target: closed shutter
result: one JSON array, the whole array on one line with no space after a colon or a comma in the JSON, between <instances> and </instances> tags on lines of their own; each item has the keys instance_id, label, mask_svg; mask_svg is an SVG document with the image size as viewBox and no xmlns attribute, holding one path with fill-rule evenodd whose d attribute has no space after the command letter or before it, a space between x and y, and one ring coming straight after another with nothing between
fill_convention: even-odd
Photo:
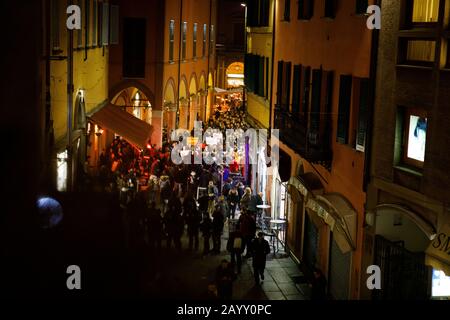
<instances>
[{"instance_id":1,"label":"closed shutter","mask_svg":"<svg viewBox=\"0 0 450 320\"><path fill-rule=\"evenodd\" d=\"M333 233L331 233L330 253L329 266L329 292L334 300L347 300L349 295L349 287L351 259L351 252L344 254L342 253L333 237Z\"/></svg>"},{"instance_id":2,"label":"closed shutter","mask_svg":"<svg viewBox=\"0 0 450 320\"><path fill-rule=\"evenodd\" d=\"M60 24L59 15L60 11L59 0L52 0L51 3L51 33L52 49L55 50L59 50L60 48Z\"/></svg>"},{"instance_id":3,"label":"closed shutter","mask_svg":"<svg viewBox=\"0 0 450 320\"><path fill-rule=\"evenodd\" d=\"M92 23L92 46L97 46L98 36L97 32L98 28L98 2L97 0L93 0L93 4Z\"/></svg>"},{"instance_id":4,"label":"closed shutter","mask_svg":"<svg viewBox=\"0 0 450 320\"><path fill-rule=\"evenodd\" d=\"M119 42L119 6L115 5L111 5L111 21L110 28L111 26L110 35L110 44L118 44Z\"/></svg>"},{"instance_id":5,"label":"closed shutter","mask_svg":"<svg viewBox=\"0 0 450 320\"><path fill-rule=\"evenodd\" d=\"M359 104L358 123L356 143L356 150L363 152L365 151L366 139L367 128L368 114L369 90L369 79L361 79L360 84Z\"/></svg>"},{"instance_id":6,"label":"closed shutter","mask_svg":"<svg viewBox=\"0 0 450 320\"><path fill-rule=\"evenodd\" d=\"M278 61L277 74L277 103L278 107L281 107L282 101L283 82L283 70L284 62L282 61Z\"/></svg>"},{"instance_id":7,"label":"closed shutter","mask_svg":"<svg viewBox=\"0 0 450 320\"><path fill-rule=\"evenodd\" d=\"M325 0L325 17L330 18L335 18L335 0Z\"/></svg>"},{"instance_id":8,"label":"closed shutter","mask_svg":"<svg viewBox=\"0 0 450 320\"><path fill-rule=\"evenodd\" d=\"M321 144L329 145L331 140L332 116L331 118L332 110L333 83L334 81L334 71L323 71L322 76L322 90L321 113L320 119L321 127L320 131L321 135Z\"/></svg>"},{"instance_id":9,"label":"closed shutter","mask_svg":"<svg viewBox=\"0 0 450 320\"><path fill-rule=\"evenodd\" d=\"M310 92L311 67L302 67L302 75L301 79L302 83L301 102L301 110L300 110L303 115L303 116L306 120L309 112Z\"/></svg>"},{"instance_id":10,"label":"closed shutter","mask_svg":"<svg viewBox=\"0 0 450 320\"><path fill-rule=\"evenodd\" d=\"M312 269L316 266L318 246L318 228L314 224L309 216L309 214L305 214L305 234L304 238L303 259L307 266Z\"/></svg>"},{"instance_id":11,"label":"closed shutter","mask_svg":"<svg viewBox=\"0 0 450 320\"><path fill-rule=\"evenodd\" d=\"M269 18L270 4L270 0L260 0L260 17L259 26L269 26Z\"/></svg>"},{"instance_id":12,"label":"closed shutter","mask_svg":"<svg viewBox=\"0 0 450 320\"><path fill-rule=\"evenodd\" d=\"M285 0L284 13L284 19L285 21L289 21L290 19L290 0Z\"/></svg>"},{"instance_id":13,"label":"closed shutter","mask_svg":"<svg viewBox=\"0 0 450 320\"><path fill-rule=\"evenodd\" d=\"M314 1L312 0L299 0L298 3L298 19L303 20L308 20L312 18L314 10Z\"/></svg>"},{"instance_id":14,"label":"closed shutter","mask_svg":"<svg viewBox=\"0 0 450 320\"><path fill-rule=\"evenodd\" d=\"M287 111L289 110L290 102L291 79L291 66L292 66L291 62L286 62L285 61L283 71L284 69L283 89L282 104L284 109Z\"/></svg>"},{"instance_id":15,"label":"closed shutter","mask_svg":"<svg viewBox=\"0 0 450 320\"><path fill-rule=\"evenodd\" d=\"M109 43L109 3L103 3L102 6L102 40L101 45L108 45Z\"/></svg>"},{"instance_id":16,"label":"closed shutter","mask_svg":"<svg viewBox=\"0 0 450 320\"><path fill-rule=\"evenodd\" d=\"M341 75L340 80L339 103L338 119L337 134L337 142L341 143L346 144L348 143L349 135L350 107L351 101L352 79L352 75Z\"/></svg>"},{"instance_id":17,"label":"closed shutter","mask_svg":"<svg viewBox=\"0 0 450 320\"><path fill-rule=\"evenodd\" d=\"M265 59L265 66L266 64L265 71L265 75L266 79L265 84L266 82L265 91L265 95L266 99L269 99L269 94L270 90L269 85L269 69L270 71L269 64L269 59L267 56Z\"/></svg>"},{"instance_id":18,"label":"closed shutter","mask_svg":"<svg viewBox=\"0 0 450 320\"><path fill-rule=\"evenodd\" d=\"M293 87L292 92L293 90L292 99L292 113L297 114L299 113L300 109L300 81L301 69L301 65L294 65L293 72Z\"/></svg>"},{"instance_id":19,"label":"closed shutter","mask_svg":"<svg viewBox=\"0 0 450 320\"><path fill-rule=\"evenodd\" d=\"M356 14L365 14L367 12L368 4L368 0L356 0L356 11L355 9Z\"/></svg>"},{"instance_id":20,"label":"closed shutter","mask_svg":"<svg viewBox=\"0 0 450 320\"><path fill-rule=\"evenodd\" d=\"M90 12L91 0L85 0L85 48L89 47L90 43L89 44L90 28Z\"/></svg>"},{"instance_id":21,"label":"closed shutter","mask_svg":"<svg viewBox=\"0 0 450 320\"><path fill-rule=\"evenodd\" d=\"M319 140L320 121L321 101L322 72L323 71L319 69L317 69L312 71L313 76L312 81L312 98L311 102L310 123L309 142L314 145L318 144Z\"/></svg>"}]
</instances>

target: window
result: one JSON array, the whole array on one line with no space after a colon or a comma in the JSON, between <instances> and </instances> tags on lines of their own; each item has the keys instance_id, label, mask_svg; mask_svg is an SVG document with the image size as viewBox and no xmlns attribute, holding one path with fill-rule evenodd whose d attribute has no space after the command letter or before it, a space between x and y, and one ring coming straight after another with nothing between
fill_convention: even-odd
<instances>
[{"instance_id":1,"label":"window","mask_svg":"<svg viewBox=\"0 0 450 320\"><path fill-rule=\"evenodd\" d=\"M186 60L186 48L187 42L186 44L187 38L187 22L183 22L182 42L182 59L183 61Z\"/></svg>"},{"instance_id":2,"label":"window","mask_svg":"<svg viewBox=\"0 0 450 320\"><path fill-rule=\"evenodd\" d=\"M430 23L438 21L439 5L439 0L412 0L411 17L411 21L414 25L414 23Z\"/></svg>"},{"instance_id":3,"label":"window","mask_svg":"<svg viewBox=\"0 0 450 320\"><path fill-rule=\"evenodd\" d=\"M358 93L357 97L358 105L358 111L356 131L356 150L363 152L365 151L366 141L367 128L368 124L369 106L369 79L356 79L358 83Z\"/></svg>"},{"instance_id":4,"label":"window","mask_svg":"<svg viewBox=\"0 0 450 320\"><path fill-rule=\"evenodd\" d=\"M111 5L111 10L110 37L110 44L118 44L119 42L119 6L115 5Z\"/></svg>"},{"instance_id":5,"label":"window","mask_svg":"<svg viewBox=\"0 0 450 320\"><path fill-rule=\"evenodd\" d=\"M290 21L290 0L285 0L284 13L284 21Z\"/></svg>"},{"instance_id":6,"label":"window","mask_svg":"<svg viewBox=\"0 0 450 320\"><path fill-rule=\"evenodd\" d=\"M124 35L123 40L123 76L131 78L143 78L145 75L145 70L146 34L146 20L142 18L125 18L124 21L123 31Z\"/></svg>"},{"instance_id":7,"label":"window","mask_svg":"<svg viewBox=\"0 0 450 320\"><path fill-rule=\"evenodd\" d=\"M367 9L369 5L368 2L368 0L356 0L356 8L355 13L358 15L365 15L367 13Z\"/></svg>"},{"instance_id":8,"label":"window","mask_svg":"<svg viewBox=\"0 0 450 320\"><path fill-rule=\"evenodd\" d=\"M278 61L277 70L277 104L280 109L282 106L282 101L283 81L283 70L284 62L282 61Z\"/></svg>"},{"instance_id":9,"label":"window","mask_svg":"<svg viewBox=\"0 0 450 320\"><path fill-rule=\"evenodd\" d=\"M301 99L300 112L304 114L305 119L309 111L310 95L310 88L311 72L311 68L309 67L302 67L301 86Z\"/></svg>"},{"instance_id":10,"label":"window","mask_svg":"<svg viewBox=\"0 0 450 320\"><path fill-rule=\"evenodd\" d=\"M349 143L349 135L350 113L351 98L352 86L352 75L341 75L340 78L339 103L338 119L337 134L337 142L345 144Z\"/></svg>"},{"instance_id":11,"label":"window","mask_svg":"<svg viewBox=\"0 0 450 320\"><path fill-rule=\"evenodd\" d=\"M51 3L51 32L52 50L55 51L60 51L60 24L59 17L60 9L59 0L52 0Z\"/></svg>"},{"instance_id":12,"label":"window","mask_svg":"<svg viewBox=\"0 0 450 320\"><path fill-rule=\"evenodd\" d=\"M89 47L90 43L89 45L90 26L90 12L91 0L85 0L85 13L84 11L85 17L85 46L86 48Z\"/></svg>"},{"instance_id":13,"label":"window","mask_svg":"<svg viewBox=\"0 0 450 320\"><path fill-rule=\"evenodd\" d=\"M432 66L435 60L435 56L436 42L431 40L423 39L416 39L412 40L408 39L400 39L400 63L407 64L428 66Z\"/></svg>"},{"instance_id":14,"label":"window","mask_svg":"<svg viewBox=\"0 0 450 320\"><path fill-rule=\"evenodd\" d=\"M259 3L259 25L260 27L269 26L269 18L270 4L270 0L260 0Z\"/></svg>"},{"instance_id":15,"label":"window","mask_svg":"<svg viewBox=\"0 0 450 320\"><path fill-rule=\"evenodd\" d=\"M247 1L247 27L260 27L269 26L270 6L270 0L253 0L251 1Z\"/></svg>"},{"instance_id":16,"label":"window","mask_svg":"<svg viewBox=\"0 0 450 320\"><path fill-rule=\"evenodd\" d=\"M197 23L194 23L193 30L193 57L196 58L197 54L196 55L197 43Z\"/></svg>"},{"instance_id":17,"label":"window","mask_svg":"<svg viewBox=\"0 0 450 320\"><path fill-rule=\"evenodd\" d=\"M83 46L83 29L85 26L83 17L84 7L84 0L78 0L77 3L81 10L81 18L80 16L81 22L81 29L80 29L76 31L77 35L77 48L82 48Z\"/></svg>"},{"instance_id":18,"label":"window","mask_svg":"<svg viewBox=\"0 0 450 320\"><path fill-rule=\"evenodd\" d=\"M317 138L320 128L321 103L321 92L322 76L322 72L320 69L312 70L312 90L311 97L312 95L311 103L310 122L309 129L310 127L309 139L311 143L316 144L318 139Z\"/></svg>"},{"instance_id":19,"label":"window","mask_svg":"<svg viewBox=\"0 0 450 320\"><path fill-rule=\"evenodd\" d=\"M404 127L404 140L403 159L405 163L413 166L422 167L425 157L426 138L427 128L427 120L426 111L419 109L410 108L405 112Z\"/></svg>"},{"instance_id":20,"label":"window","mask_svg":"<svg viewBox=\"0 0 450 320\"><path fill-rule=\"evenodd\" d=\"M214 25L211 25L210 30L210 50L209 52L211 56L214 52L214 40L215 36L214 31Z\"/></svg>"},{"instance_id":21,"label":"window","mask_svg":"<svg viewBox=\"0 0 450 320\"><path fill-rule=\"evenodd\" d=\"M96 46L97 44L97 38L98 36L97 32L98 16L98 0L94 0L93 3L92 25L92 46Z\"/></svg>"},{"instance_id":22,"label":"window","mask_svg":"<svg viewBox=\"0 0 450 320\"><path fill-rule=\"evenodd\" d=\"M297 114L299 113L300 109L300 90L301 70L301 65L294 65L293 72L293 84L292 105L292 113Z\"/></svg>"},{"instance_id":23,"label":"window","mask_svg":"<svg viewBox=\"0 0 450 320\"><path fill-rule=\"evenodd\" d=\"M336 4L335 0L326 0L325 3L325 12L324 16L327 18L331 18L333 19L335 18Z\"/></svg>"},{"instance_id":24,"label":"window","mask_svg":"<svg viewBox=\"0 0 450 320\"><path fill-rule=\"evenodd\" d=\"M203 41L202 52L202 56L205 57L206 55L206 50L207 34L207 26L205 23L203 26Z\"/></svg>"},{"instance_id":25,"label":"window","mask_svg":"<svg viewBox=\"0 0 450 320\"><path fill-rule=\"evenodd\" d=\"M307 20L311 19L313 15L314 5L314 1L312 0L299 0L298 3L298 19L301 20Z\"/></svg>"},{"instance_id":26,"label":"window","mask_svg":"<svg viewBox=\"0 0 450 320\"><path fill-rule=\"evenodd\" d=\"M175 22L174 20L170 20L169 25L169 62L173 62L174 60L174 34Z\"/></svg>"},{"instance_id":27,"label":"window","mask_svg":"<svg viewBox=\"0 0 450 320\"><path fill-rule=\"evenodd\" d=\"M109 43L109 3L102 3L102 40L101 45L108 45Z\"/></svg>"},{"instance_id":28,"label":"window","mask_svg":"<svg viewBox=\"0 0 450 320\"><path fill-rule=\"evenodd\" d=\"M283 66L283 87L281 100L282 106L286 111L288 111L290 106L290 100L291 80L291 62L285 62Z\"/></svg>"}]
</instances>

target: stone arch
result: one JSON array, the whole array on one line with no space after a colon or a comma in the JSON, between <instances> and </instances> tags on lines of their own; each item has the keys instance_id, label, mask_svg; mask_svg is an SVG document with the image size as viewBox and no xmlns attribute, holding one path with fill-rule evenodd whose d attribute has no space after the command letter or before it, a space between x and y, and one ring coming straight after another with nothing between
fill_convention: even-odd
<instances>
[{"instance_id":1,"label":"stone arch","mask_svg":"<svg viewBox=\"0 0 450 320\"><path fill-rule=\"evenodd\" d=\"M183 75L182 77L181 75L178 91L178 97L179 99L184 98L188 98L188 92L187 90L188 86L186 77Z\"/></svg>"},{"instance_id":2,"label":"stone arch","mask_svg":"<svg viewBox=\"0 0 450 320\"><path fill-rule=\"evenodd\" d=\"M205 91L206 89L206 79L205 81L206 76L204 71L203 70L200 76L198 89L201 90Z\"/></svg>"},{"instance_id":3,"label":"stone arch","mask_svg":"<svg viewBox=\"0 0 450 320\"><path fill-rule=\"evenodd\" d=\"M114 97L122 91L128 88L132 87L136 88L144 94L150 102L153 109L156 110L161 110L161 106L155 104L155 96L153 92L144 84L138 80L132 79L127 79L118 83L112 87L109 91L109 101L112 101Z\"/></svg>"},{"instance_id":4,"label":"stone arch","mask_svg":"<svg viewBox=\"0 0 450 320\"><path fill-rule=\"evenodd\" d=\"M175 103L176 98L175 97L175 83L173 79L174 78L171 78L167 80L164 91L164 103Z\"/></svg>"},{"instance_id":5,"label":"stone arch","mask_svg":"<svg viewBox=\"0 0 450 320\"><path fill-rule=\"evenodd\" d=\"M214 82L213 71L210 70L209 74L208 75L208 84L207 82L208 88L209 88L213 89L214 87Z\"/></svg>"},{"instance_id":6,"label":"stone arch","mask_svg":"<svg viewBox=\"0 0 450 320\"><path fill-rule=\"evenodd\" d=\"M189 85L189 95L196 94L198 90L198 83L197 78L195 72L191 74Z\"/></svg>"}]
</instances>

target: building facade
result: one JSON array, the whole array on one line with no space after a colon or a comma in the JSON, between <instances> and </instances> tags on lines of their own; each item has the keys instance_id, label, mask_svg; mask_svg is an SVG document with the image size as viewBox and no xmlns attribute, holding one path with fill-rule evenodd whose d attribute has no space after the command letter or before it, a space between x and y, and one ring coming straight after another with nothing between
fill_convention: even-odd
<instances>
[{"instance_id":1,"label":"building facade","mask_svg":"<svg viewBox=\"0 0 450 320\"><path fill-rule=\"evenodd\" d=\"M447 1L398 1L382 0L381 4L382 14L382 26L379 36L378 59L372 154L370 170L371 178L367 196L367 213L364 232L364 250L363 269L374 264L381 266L382 284L381 290L369 291L363 287L362 297L366 299L425 299L439 295L439 288L432 279L439 279L444 271L450 277L448 247L449 224L450 220L448 201L450 189L448 141L450 137L449 129L449 69L448 30L450 9Z\"/></svg>"},{"instance_id":2,"label":"building facade","mask_svg":"<svg viewBox=\"0 0 450 320\"><path fill-rule=\"evenodd\" d=\"M269 129L271 125L270 121L271 117L270 107L271 101L272 79L274 42L275 18L274 14L276 1L268 0L246 1L246 51L244 65L245 63L245 88L246 92L245 105L247 113L247 120L254 128L265 129ZM254 193L262 192L264 201L268 196L268 186L270 183L267 179L268 169L262 153L268 150L262 146L258 146L258 150L257 165L252 167L251 180L251 186Z\"/></svg>"},{"instance_id":3,"label":"building facade","mask_svg":"<svg viewBox=\"0 0 450 320\"><path fill-rule=\"evenodd\" d=\"M285 243L292 256L300 263L307 275L316 267L324 273L328 283L328 295L333 299L358 299L364 281L360 283L361 273L362 231L366 196L365 190L368 128L371 104L371 72L373 32L366 27L366 10L371 1L294 1L285 0L275 2L275 41L272 100L272 127L279 130L280 160L278 166L273 166L272 188L272 216L287 219Z\"/></svg>"}]
</instances>

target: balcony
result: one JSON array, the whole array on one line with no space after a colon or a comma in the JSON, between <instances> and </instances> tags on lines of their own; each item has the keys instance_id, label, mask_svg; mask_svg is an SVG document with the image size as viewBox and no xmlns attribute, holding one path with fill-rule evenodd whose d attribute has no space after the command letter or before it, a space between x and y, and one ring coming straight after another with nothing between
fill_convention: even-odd
<instances>
[{"instance_id":1,"label":"balcony","mask_svg":"<svg viewBox=\"0 0 450 320\"><path fill-rule=\"evenodd\" d=\"M329 170L331 169L332 153L330 140L331 116L327 114L321 116L322 118L315 128L308 126L308 119L310 114L306 117L286 111L287 108L280 108L280 106L275 106L274 129L280 129L280 140L305 159L312 163L319 164L325 167Z\"/></svg>"}]
</instances>

